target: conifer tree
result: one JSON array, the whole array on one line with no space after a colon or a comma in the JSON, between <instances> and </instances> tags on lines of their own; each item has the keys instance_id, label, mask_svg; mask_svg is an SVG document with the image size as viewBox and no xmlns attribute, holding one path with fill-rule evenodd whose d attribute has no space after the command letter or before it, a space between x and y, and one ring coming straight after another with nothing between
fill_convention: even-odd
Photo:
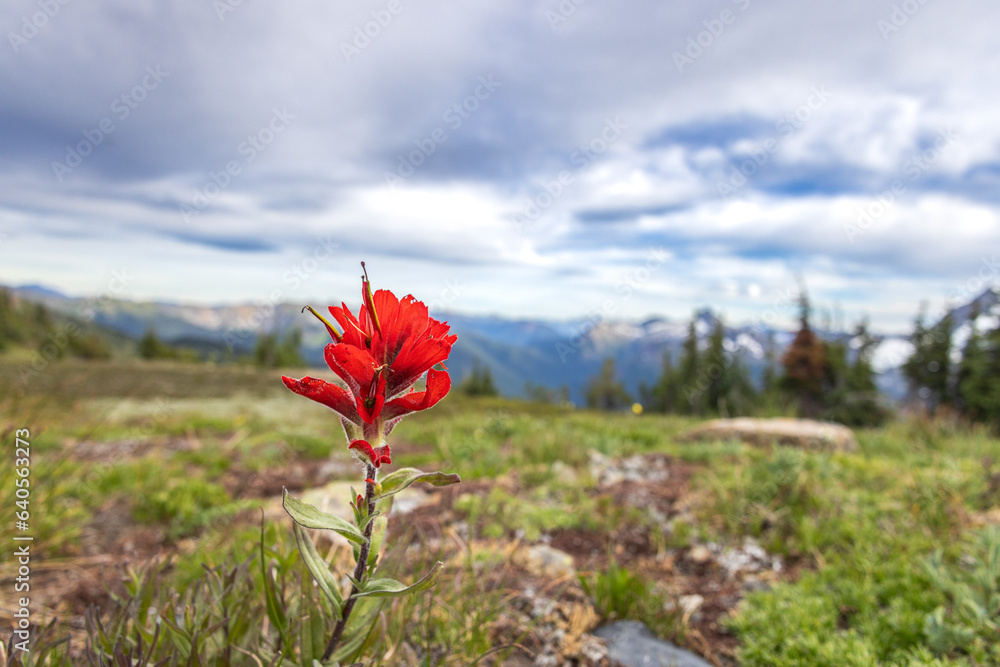
<instances>
[{"instance_id":1,"label":"conifer tree","mask_svg":"<svg viewBox=\"0 0 1000 667\"><path fill-rule=\"evenodd\" d=\"M474 359L472 372L463 382L461 386L463 393L470 396L498 396L498 391L493 380L491 371L489 367L481 364L478 359Z\"/></svg>"},{"instance_id":2,"label":"conifer tree","mask_svg":"<svg viewBox=\"0 0 1000 667\"><path fill-rule=\"evenodd\" d=\"M995 374L1000 366L997 362L998 353L997 344L1000 340L1000 328L984 337L978 330L976 324L979 315L978 308L974 306L970 319L970 334L963 349L962 358L957 371L956 386L956 403L960 410L971 419L978 421L996 420L998 408L997 403L1000 399L1000 378Z\"/></svg>"},{"instance_id":3,"label":"conifer tree","mask_svg":"<svg viewBox=\"0 0 1000 667\"><path fill-rule=\"evenodd\" d=\"M603 363L600 373L589 380L585 392L585 396L588 407L606 410L616 410L624 408L632 403L632 398L626 390L621 382L616 379L615 363L612 358L607 358Z\"/></svg>"},{"instance_id":4,"label":"conifer tree","mask_svg":"<svg viewBox=\"0 0 1000 667\"><path fill-rule=\"evenodd\" d=\"M930 392L929 398L932 408L952 402L954 396L951 371L951 337L953 326L953 316L950 311L945 317L932 328L925 337L928 341L926 347L926 364L925 385Z\"/></svg>"},{"instance_id":5,"label":"conifer tree","mask_svg":"<svg viewBox=\"0 0 1000 667\"><path fill-rule=\"evenodd\" d=\"M784 354L782 360L784 371L782 384L798 401L800 414L805 417L817 417L822 407L822 396L824 381L828 373L828 365L826 347L811 329L809 323L810 307L807 294L803 288L800 297L800 329Z\"/></svg>"},{"instance_id":6,"label":"conifer tree","mask_svg":"<svg viewBox=\"0 0 1000 667\"><path fill-rule=\"evenodd\" d=\"M697 390L697 384L700 367L700 359L695 318L688 325L687 335L683 344L677 372L677 383L679 397L677 401L677 412L684 414L699 414L702 410L702 396Z\"/></svg>"},{"instance_id":7,"label":"conifer tree","mask_svg":"<svg viewBox=\"0 0 1000 667\"><path fill-rule=\"evenodd\" d=\"M641 386L640 393L645 409L656 412L671 413L677 410L678 391L679 391L677 371L673 366L672 357L669 350L665 350L662 359L661 374L652 387Z\"/></svg>"}]
</instances>

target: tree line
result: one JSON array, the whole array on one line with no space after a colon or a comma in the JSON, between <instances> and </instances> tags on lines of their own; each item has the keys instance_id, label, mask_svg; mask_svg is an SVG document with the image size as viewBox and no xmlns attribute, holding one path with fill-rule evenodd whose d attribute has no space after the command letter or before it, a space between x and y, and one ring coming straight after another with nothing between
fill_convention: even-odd
<instances>
[{"instance_id":1,"label":"tree line","mask_svg":"<svg viewBox=\"0 0 1000 667\"><path fill-rule=\"evenodd\" d=\"M737 416L796 413L803 417L831 420L854 426L878 425L888 417L889 411L876 386L871 358L877 341L869 332L865 321L858 324L851 339L853 352L846 342L819 338L810 324L810 303L804 292L800 297L800 327L790 344L778 360L773 336L769 337L765 351L764 369L758 381L752 379L748 367L737 353L726 348L724 323L718 319L704 346L700 346L695 320L691 320L677 360L668 351L664 354L659 378L651 385L640 384L638 397L644 411L687 415L733 417ZM614 359L604 360L601 371L588 382L584 393L588 407L612 410L625 408L634 399L616 377Z\"/></svg>"},{"instance_id":2,"label":"tree line","mask_svg":"<svg viewBox=\"0 0 1000 667\"><path fill-rule=\"evenodd\" d=\"M963 343L954 341L955 323L953 312L949 312L936 324L928 326L922 309L915 322L914 331L910 339L914 352L903 365L903 372L908 380L912 402L925 413L952 412L975 422L991 423L995 427L1000 426L1000 322L988 330L982 331L977 326L980 316L979 299L972 304L968 322L968 334Z\"/></svg>"}]
</instances>

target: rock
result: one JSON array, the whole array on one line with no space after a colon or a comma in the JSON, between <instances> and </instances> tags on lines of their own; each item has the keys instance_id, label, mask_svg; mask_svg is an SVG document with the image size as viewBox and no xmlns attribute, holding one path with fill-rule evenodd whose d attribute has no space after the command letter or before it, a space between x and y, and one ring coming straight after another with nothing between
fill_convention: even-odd
<instances>
[{"instance_id":1,"label":"rock","mask_svg":"<svg viewBox=\"0 0 1000 667\"><path fill-rule=\"evenodd\" d=\"M742 547L733 549L726 549L718 558L718 562L727 572L728 577L731 578L743 572L755 573L767 570L779 571L783 568L780 556L768 554L754 539L747 537Z\"/></svg>"},{"instance_id":2,"label":"rock","mask_svg":"<svg viewBox=\"0 0 1000 667\"><path fill-rule=\"evenodd\" d=\"M696 545L689 550L688 559L697 564L703 564L708 562L712 557L712 553L710 549L703 545Z\"/></svg>"},{"instance_id":3,"label":"rock","mask_svg":"<svg viewBox=\"0 0 1000 667\"><path fill-rule=\"evenodd\" d=\"M712 667L709 663L693 653L679 648L670 643L655 637L643 623L636 621L620 621L599 628L592 634L606 640L611 659L627 667L645 667L655 665L670 665L674 667Z\"/></svg>"},{"instance_id":4,"label":"rock","mask_svg":"<svg viewBox=\"0 0 1000 667\"><path fill-rule=\"evenodd\" d=\"M560 483L572 486L578 482L578 474L576 470L562 461L557 461L551 465L551 471L555 479Z\"/></svg>"},{"instance_id":5,"label":"rock","mask_svg":"<svg viewBox=\"0 0 1000 667\"><path fill-rule=\"evenodd\" d=\"M573 577L576 573L573 557L567 553L549 546L542 544L533 546L525 551L515 555L514 561L536 576L551 578Z\"/></svg>"},{"instance_id":6,"label":"rock","mask_svg":"<svg viewBox=\"0 0 1000 667\"><path fill-rule=\"evenodd\" d=\"M390 514L392 516L399 516L407 514L424 505L431 499L432 495L425 491L411 487L396 495L393 502Z\"/></svg>"},{"instance_id":7,"label":"rock","mask_svg":"<svg viewBox=\"0 0 1000 667\"><path fill-rule=\"evenodd\" d=\"M657 483L665 481L669 476L669 470L662 459L645 456L637 455L620 459L612 459L592 449L589 453L590 472L599 487L613 486L622 482L650 482Z\"/></svg>"},{"instance_id":8,"label":"rock","mask_svg":"<svg viewBox=\"0 0 1000 667\"><path fill-rule=\"evenodd\" d=\"M858 445L853 433L848 427L834 423L800 419L780 418L770 419L739 418L711 420L688 431L680 436L681 441L714 441L737 440L756 446L778 444L812 450L831 451L857 451Z\"/></svg>"},{"instance_id":9,"label":"rock","mask_svg":"<svg viewBox=\"0 0 1000 667\"><path fill-rule=\"evenodd\" d=\"M678 600L678 605L685 617L689 617L699 610L703 604L705 600L703 596L696 594L692 594L690 595L682 595Z\"/></svg>"},{"instance_id":10,"label":"rock","mask_svg":"<svg viewBox=\"0 0 1000 667\"><path fill-rule=\"evenodd\" d=\"M502 663L506 665L545 666L578 665L582 667L610 667L606 642L589 633L601 621L591 600L575 583L559 588L558 598L541 596L531 586L510 598L497 626L499 633L494 640L500 643L516 643L531 647L534 654L529 661L527 654L515 653Z\"/></svg>"}]
</instances>

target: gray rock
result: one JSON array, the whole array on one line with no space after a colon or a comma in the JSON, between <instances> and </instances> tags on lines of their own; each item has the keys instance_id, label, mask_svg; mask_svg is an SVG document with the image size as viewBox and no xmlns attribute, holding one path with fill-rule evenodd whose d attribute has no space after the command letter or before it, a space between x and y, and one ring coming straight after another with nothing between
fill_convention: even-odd
<instances>
[{"instance_id":1,"label":"gray rock","mask_svg":"<svg viewBox=\"0 0 1000 667\"><path fill-rule=\"evenodd\" d=\"M712 420L694 428L681 435L679 439L683 441L715 441L738 440L751 445L760 446L771 444L778 444L812 450L831 451L857 451L858 445L853 433L848 427L835 423L801 419L779 418L769 419L737 418Z\"/></svg>"},{"instance_id":2,"label":"gray rock","mask_svg":"<svg viewBox=\"0 0 1000 667\"><path fill-rule=\"evenodd\" d=\"M712 667L708 662L694 654L655 637L643 623L636 621L619 621L596 629L593 634L606 640L611 659L620 663L626 667Z\"/></svg>"},{"instance_id":3,"label":"gray rock","mask_svg":"<svg viewBox=\"0 0 1000 667\"><path fill-rule=\"evenodd\" d=\"M537 576L556 578L575 576L576 572L573 558L570 554L546 545L535 545L524 551L515 555L515 561L531 573Z\"/></svg>"}]
</instances>

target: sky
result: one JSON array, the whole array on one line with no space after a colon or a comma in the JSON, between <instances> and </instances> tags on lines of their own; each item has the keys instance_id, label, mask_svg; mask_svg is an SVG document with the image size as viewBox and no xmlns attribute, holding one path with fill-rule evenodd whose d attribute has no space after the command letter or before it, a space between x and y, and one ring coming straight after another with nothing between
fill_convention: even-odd
<instances>
[{"instance_id":1,"label":"sky","mask_svg":"<svg viewBox=\"0 0 1000 667\"><path fill-rule=\"evenodd\" d=\"M532 318L684 319L707 305L733 323L794 323L797 284L805 284L819 315L849 327L863 317L881 332L908 332L922 300L932 315L1000 281L1000 41L1000 5L993 0L847 0L838 3L747 0L612 2L597 0L483 0L473 3L401 0L264 2L257 0L145 1L15 0L5 3L0 29L0 284L42 284L69 294L189 303L358 303L362 259L375 286L413 294L438 310Z\"/></svg>"}]
</instances>

